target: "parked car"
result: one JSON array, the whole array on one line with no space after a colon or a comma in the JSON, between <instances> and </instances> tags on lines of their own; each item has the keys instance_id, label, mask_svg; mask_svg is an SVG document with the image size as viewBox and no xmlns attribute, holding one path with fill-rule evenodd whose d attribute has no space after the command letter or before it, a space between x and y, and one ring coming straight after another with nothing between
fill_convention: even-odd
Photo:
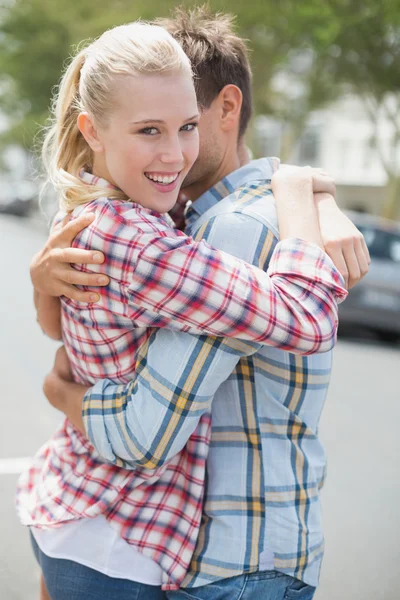
<instances>
[{"instance_id":1,"label":"parked car","mask_svg":"<svg viewBox=\"0 0 400 600\"><path fill-rule=\"evenodd\" d=\"M0 182L0 213L23 217L30 215L37 205L37 186L34 182L26 180L16 181L1 179Z\"/></svg>"},{"instance_id":2,"label":"parked car","mask_svg":"<svg viewBox=\"0 0 400 600\"><path fill-rule=\"evenodd\" d=\"M6 203L0 204L0 213L14 215L14 216L23 217L29 216L34 209L36 205L36 199L23 199L15 198Z\"/></svg>"},{"instance_id":3,"label":"parked car","mask_svg":"<svg viewBox=\"0 0 400 600\"><path fill-rule=\"evenodd\" d=\"M345 302L340 305L339 314L341 324L361 326L376 331L382 339L394 341L400 339L400 223L383 219L367 214L349 212L348 215L364 236L371 256L371 263L369 272L361 282L351 290Z\"/></svg>"}]
</instances>

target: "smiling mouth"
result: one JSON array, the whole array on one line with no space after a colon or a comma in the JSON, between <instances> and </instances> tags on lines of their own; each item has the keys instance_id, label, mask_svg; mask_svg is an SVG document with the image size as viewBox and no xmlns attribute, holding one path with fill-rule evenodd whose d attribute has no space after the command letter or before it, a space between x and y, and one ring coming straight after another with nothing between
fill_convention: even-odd
<instances>
[{"instance_id":1,"label":"smiling mouth","mask_svg":"<svg viewBox=\"0 0 400 600\"><path fill-rule=\"evenodd\" d=\"M151 181L160 185L164 185L167 186L173 184L178 178L180 174L180 172L178 172L178 173L166 175L167 174L156 173L152 174L148 173L145 173L145 176Z\"/></svg>"}]
</instances>

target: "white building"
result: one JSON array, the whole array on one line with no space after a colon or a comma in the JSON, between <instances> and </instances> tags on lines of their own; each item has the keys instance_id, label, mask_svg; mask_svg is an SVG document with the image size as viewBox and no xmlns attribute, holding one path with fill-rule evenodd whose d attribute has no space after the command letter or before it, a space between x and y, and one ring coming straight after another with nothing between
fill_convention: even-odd
<instances>
[{"instance_id":1,"label":"white building","mask_svg":"<svg viewBox=\"0 0 400 600\"><path fill-rule=\"evenodd\" d=\"M385 198L387 179L387 175L377 150L371 143L373 126L361 101L357 97L347 96L327 108L311 114L304 134L294 148L288 162L293 164L317 166L326 169L335 180L337 185L337 198L340 205L345 208L365 210L372 213L379 213ZM263 155L280 155L280 142L282 135L282 129L279 123L268 117L258 117L256 126L259 152ZM397 168L400 176L400 147L397 156L388 157L388 150L394 127L381 115L378 126L380 151L384 152L386 160L391 159Z\"/></svg>"}]
</instances>

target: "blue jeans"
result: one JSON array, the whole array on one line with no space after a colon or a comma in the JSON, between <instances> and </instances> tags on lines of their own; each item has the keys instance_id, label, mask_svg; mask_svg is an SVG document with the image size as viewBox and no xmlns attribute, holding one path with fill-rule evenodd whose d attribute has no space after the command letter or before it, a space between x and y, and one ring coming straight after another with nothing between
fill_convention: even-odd
<instances>
[{"instance_id":1,"label":"blue jeans","mask_svg":"<svg viewBox=\"0 0 400 600\"><path fill-rule=\"evenodd\" d=\"M168 600L312 600L316 588L305 584L298 580L276 571L264 571L235 577L218 581L204 586L176 591L166 593Z\"/></svg>"},{"instance_id":2,"label":"blue jeans","mask_svg":"<svg viewBox=\"0 0 400 600\"><path fill-rule=\"evenodd\" d=\"M165 594L160 587L143 584L123 579L109 577L97 571L75 562L69 560L52 558L47 556L41 551L32 535L31 540L36 558L41 568L48 592L52 600L166 600Z\"/></svg>"}]
</instances>

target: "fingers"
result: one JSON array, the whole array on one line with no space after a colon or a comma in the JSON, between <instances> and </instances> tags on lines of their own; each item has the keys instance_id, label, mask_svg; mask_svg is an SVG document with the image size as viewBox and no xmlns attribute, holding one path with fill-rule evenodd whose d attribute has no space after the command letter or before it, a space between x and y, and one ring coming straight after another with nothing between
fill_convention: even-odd
<instances>
[{"instance_id":1,"label":"fingers","mask_svg":"<svg viewBox=\"0 0 400 600\"><path fill-rule=\"evenodd\" d=\"M326 193L332 195L335 199L336 195L336 186L334 180L330 176L320 169L312 169L313 175L313 189L314 193Z\"/></svg>"},{"instance_id":2,"label":"fingers","mask_svg":"<svg viewBox=\"0 0 400 600\"><path fill-rule=\"evenodd\" d=\"M110 281L108 276L102 274L94 273L90 273L78 271L70 267L65 266L65 267L60 269L55 272L55 276L60 279L62 283L66 283L69 285L77 285L91 287L103 287L108 285Z\"/></svg>"},{"instance_id":3,"label":"fingers","mask_svg":"<svg viewBox=\"0 0 400 600\"><path fill-rule=\"evenodd\" d=\"M56 261L65 263L80 264L102 264L105 258L103 253L98 251L83 250L76 248L71 248L54 248L52 251L53 257Z\"/></svg>"},{"instance_id":4,"label":"fingers","mask_svg":"<svg viewBox=\"0 0 400 600\"><path fill-rule=\"evenodd\" d=\"M336 196L336 186L334 181L329 177L319 177L317 178L313 177L313 193L322 193L331 195L334 199Z\"/></svg>"},{"instance_id":5,"label":"fingers","mask_svg":"<svg viewBox=\"0 0 400 600\"><path fill-rule=\"evenodd\" d=\"M60 232L69 222L71 218L71 217L70 213L67 213L62 220L52 225L52 233Z\"/></svg>"},{"instance_id":6,"label":"fingers","mask_svg":"<svg viewBox=\"0 0 400 600\"><path fill-rule=\"evenodd\" d=\"M271 181L272 189L274 193L283 186L285 189L289 187L298 189L300 186L304 188L304 186L310 187L310 191L312 191L313 179L313 173L311 167L298 167L287 165L283 168L280 168L272 174Z\"/></svg>"},{"instance_id":7,"label":"fingers","mask_svg":"<svg viewBox=\"0 0 400 600\"><path fill-rule=\"evenodd\" d=\"M91 291L85 291L70 285L65 284L60 286L61 294L62 295L70 299L75 301L89 304L98 302L100 300L100 296L98 293Z\"/></svg>"},{"instance_id":8,"label":"fingers","mask_svg":"<svg viewBox=\"0 0 400 600\"><path fill-rule=\"evenodd\" d=\"M348 272L348 289L351 289L361 278L361 272L359 262L356 254L354 244L350 244L344 248L343 252Z\"/></svg>"},{"instance_id":9,"label":"fingers","mask_svg":"<svg viewBox=\"0 0 400 600\"><path fill-rule=\"evenodd\" d=\"M59 296L63 296L76 301L88 303L98 302L100 299L100 294L94 290L83 290L75 286L83 286L92 288L108 286L110 280L106 275L93 273L89 273L78 271L69 266L65 266L54 271L53 276L53 286L55 295Z\"/></svg>"},{"instance_id":10,"label":"fingers","mask_svg":"<svg viewBox=\"0 0 400 600\"><path fill-rule=\"evenodd\" d=\"M340 273L344 279L345 283L345 288L348 289L349 279L349 274L347 264L341 247L335 246L329 249L329 246L325 248L326 253L329 255L337 269Z\"/></svg>"},{"instance_id":11,"label":"fingers","mask_svg":"<svg viewBox=\"0 0 400 600\"><path fill-rule=\"evenodd\" d=\"M361 239L356 240L354 248L357 259L359 265L360 273L360 280L368 273L369 269L370 259L368 249L366 246L363 236Z\"/></svg>"},{"instance_id":12,"label":"fingers","mask_svg":"<svg viewBox=\"0 0 400 600\"><path fill-rule=\"evenodd\" d=\"M361 247L368 265L372 264L371 263L371 259L369 251L367 245L365 241L364 236L361 236Z\"/></svg>"},{"instance_id":13,"label":"fingers","mask_svg":"<svg viewBox=\"0 0 400 600\"><path fill-rule=\"evenodd\" d=\"M332 260L338 270L344 278L346 288L351 289L368 273L370 261L369 252L362 237L353 239L345 243L337 244L327 244L325 250Z\"/></svg>"},{"instance_id":14,"label":"fingers","mask_svg":"<svg viewBox=\"0 0 400 600\"><path fill-rule=\"evenodd\" d=\"M70 222L71 218L71 213L67 213L60 223L58 224L62 227L60 228L63 228Z\"/></svg>"},{"instance_id":15,"label":"fingers","mask_svg":"<svg viewBox=\"0 0 400 600\"><path fill-rule=\"evenodd\" d=\"M91 223L92 223L95 217L95 213L88 213L78 217L74 219L69 219L66 223L60 230L56 232L53 239L57 241L57 246L63 245L64 246L71 246L72 242L76 235Z\"/></svg>"}]
</instances>

